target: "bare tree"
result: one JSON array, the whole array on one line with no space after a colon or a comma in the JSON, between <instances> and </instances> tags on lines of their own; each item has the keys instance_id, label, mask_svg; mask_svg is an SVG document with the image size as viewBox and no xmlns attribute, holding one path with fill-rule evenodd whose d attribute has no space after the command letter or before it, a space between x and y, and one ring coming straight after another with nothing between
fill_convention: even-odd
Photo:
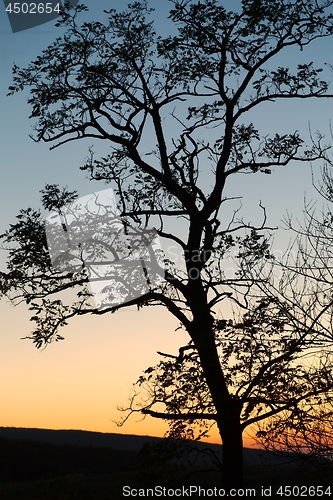
<instances>
[{"instance_id":1,"label":"bare tree","mask_svg":"<svg viewBox=\"0 0 333 500\"><path fill-rule=\"evenodd\" d=\"M280 297L292 312L291 317L298 331L307 333L302 340L302 349L296 357L303 360L297 370L303 381L299 386L302 394L297 412L285 411L259 424L258 437L267 449L290 450L309 457L316 456L331 457L333 453L332 411L333 395L333 388L331 384L332 362L332 300L332 225L333 217L331 206L333 200L332 179L332 159L327 155L321 173L321 181L314 181L314 186L321 197L318 201L324 201L325 205L319 209L317 201L306 201L304 208L304 222L296 224L292 217L285 218L286 227L296 236L280 264L280 280L269 279L261 282L261 288L266 297ZM309 396L303 398L305 385L310 383ZM324 137L319 134L318 140L323 141ZM307 325L307 332L303 327Z\"/></svg>"},{"instance_id":2,"label":"bare tree","mask_svg":"<svg viewBox=\"0 0 333 500\"><path fill-rule=\"evenodd\" d=\"M57 330L75 315L108 313L129 305L161 305L167 308L189 335L190 343L173 362L174 369L196 361L196 383L202 386L207 403L191 399L190 394L175 406L170 403L182 395L176 384L164 414L157 414L150 405L143 410L154 416L180 421L216 421L223 444L223 467L225 486L229 488L242 485L242 434L245 426L296 406L297 395L307 383L302 375L289 381L287 366L308 344L308 330L299 331L297 322L284 334L282 325L291 312L278 301L263 301L251 311L249 293L263 281L260 276L254 280L248 269L270 258L269 245L261 230L266 227L265 215L259 228L236 220L225 220L226 195L225 188L228 179L239 172L270 173L273 167L286 166L295 161L306 162L324 159L326 153L319 140L307 146L297 132L262 137L250 117L253 110L268 102L295 99L319 99L332 97L322 71L311 62L288 68L275 63L276 57L294 47L304 50L313 40L332 36L332 0L287 1L243 0L237 12L227 11L217 0L172 0L171 18L176 33L164 39L155 33L147 2L134 2L123 12L109 11L107 23L78 21L82 5L72 13L66 8L58 25L68 30L23 70L14 65L14 79L10 94L29 86L31 92L32 118L36 119L34 140L50 143L53 149L71 141L89 138L105 140L110 144L111 154L97 161L92 155L83 168L95 179L111 183L119 199L119 212L126 227L144 228L149 224L158 235L180 248L185 264L182 270L165 258L158 272L163 279L145 293L123 304L104 303L102 308L92 307L90 294L82 288L89 280L86 267L55 268L51 264L41 215L32 209L21 212L17 221L3 236L4 241L11 244L7 272L1 274L1 293L12 295L14 301L26 301L34 312L37 327L31 336L37 347L62 338ZM43 205L62 216L62 205L75 201L75 194L48 185L43 194ZM232 327L216 319L216 309L224 301L232 301L247 312L242 322ZM238 268L232 278L226 275L223 262L233 252ZM65 304L58 293L73 287L78 291L75 304ZM98 251L105 252L106 246L101 244ZM93 252L85 247L86 257ZM306 391L310 391L310 379Z\"/></svg>"}]
</instances>

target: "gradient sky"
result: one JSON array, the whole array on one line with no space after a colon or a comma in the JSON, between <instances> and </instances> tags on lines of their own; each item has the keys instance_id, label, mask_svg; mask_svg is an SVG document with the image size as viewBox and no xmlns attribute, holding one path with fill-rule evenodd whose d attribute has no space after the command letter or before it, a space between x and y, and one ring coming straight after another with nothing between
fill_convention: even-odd
<instances>
[{"instance_id":1,"label":"gradient sky","mask_svg":"<svg viewBox=\"0 0 333 500\"><path fill-rule=\"evenodd\" d=\"M119 430L112 421L121 418L116 406L126 405L133 384L144 369L160 360L155 351L177 352L177 347L187 342L186 334L175 332L178 324L165 310L155 308L138 311L134 308L125 309L113 315L75 319L61 332L65 337L65 341L54 344L39 352L29 340L19 340L32 330L26 305L15 307L3 299L0 303L0 426L31 427L58 429L81 429L94 431L157 435L162 435L168 427L163 422L148 418L143 421L133 418ZM52 22L41 26L13 34L2 2L0 8L0 135L1 161L0 233L4 231L22 208L40 206L39 191L46 183L58 183L77 190L81 196L104 188L102 184L89 182L78 168L86 158L91 141L68 144L50 152L47 145L34 143L29 137L32 124L28 117L31 111L26 103L27 92L6 98L7 89L11 82L11 67L14 62L22 66L26 65L59 34ZM228 186L228 195L243 196L243 216L249 221L260 224L262 212L258 205L260 200L267 210L269 226L281 225L281 220L287 211L301 219L305 192L307 199L316 199L316 193L311 184L311 166L295 164L287 168L278 169L271 175L240 175L231 180ZM284 133L298 131L307 139L309 121L313 131L319 130L329 136L329 121L332 115L332 104L326 100L314 100L306 102L301 101L265 105L258 110L254 118L259 121L261 133L277 132ZM293 49L286 60L278 61L284 65L313 60L318 65L330 58L333 49L331 40L319 40L302 53ZM87 0L91 18L97 19L103 9L125 5L121 0ZM159 0L156 4L157 31L163 35L168 34L165 19L170 5L167 0ZM280 230L275 237L274 252L279 253L286 249L290 236L286 231ZM106 153L105 144L97 143L94 148L97 155ZM237 3L227 0L222 3L228 6ZM212 440L218 440L217 434L212 434ZM1 267L4 257L0 255Z\"/></svg>"}]
</instances>

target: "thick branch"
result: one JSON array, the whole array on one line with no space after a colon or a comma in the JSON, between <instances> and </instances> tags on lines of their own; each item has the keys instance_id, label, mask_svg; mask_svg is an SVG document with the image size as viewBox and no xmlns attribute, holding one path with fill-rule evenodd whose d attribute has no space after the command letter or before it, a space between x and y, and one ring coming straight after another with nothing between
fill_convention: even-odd
<instances>
[{"instance_id":1,"label":"thick branch","mask_svg":"<svg viewBox=\"0 0 333 500\"><path fill-rule=\"evenodd\" d=\"M149 415L155 418L169 420L217 420L217 414L205 413L191 413L193 414L185 413L178 413L174 414L161 412L157 412L149 409L140 409L141 413Z\"/></svg>"}]
</instances>

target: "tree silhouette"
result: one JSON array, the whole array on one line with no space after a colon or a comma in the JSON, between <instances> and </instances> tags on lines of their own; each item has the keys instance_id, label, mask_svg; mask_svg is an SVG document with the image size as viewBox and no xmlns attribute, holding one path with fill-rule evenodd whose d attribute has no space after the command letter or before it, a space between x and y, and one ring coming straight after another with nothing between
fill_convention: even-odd
<instances>
[{"instance_id":1,"label":"tree silhouette","mask_svg":"<svg viewBox=\"0 0 333 500\"><path fill-rule=\"evenodd\" d=\"M312 340L307 339L302 346L302 351L298 356L308 357L308 363L302 363L297 372L297 376L301 376L302 382L298 387L304 391L305 386L310 382L312 388L310 397L300 398L301 402L296 412L284 412L264 422L259 426L258 433L262 443L269 449L288 450L302 454L306 453L308 457L317 456L332 456L333 446L332 421L333 413L333 395L331 382L332 364L332 313L331 309L332 297L331 289L332 277L331 259L332 255L332 223L333 217L331 208L333 189L332 174L331 169L333 165L331 157L327 156L322 171L322 179L319 185L313 184L327 205L319 210L313 201L305 201L303 224L295 226L291 216L285 220L286 226L295 233L296 237L281 263L283 268L283 278L279 284L279 290L270 284L271 290L265 282L264 293L277 297L286 284L289 290L288 301L297 310L299 318L301 310L303 315L302 323L311 326ZM316 325L315 318L321 321Z\"/></svg>"},{"instance_id":2,"label":"tree silhouette","mask_svg":"<svg viewBox=\"0 0 333 500\"><path fill-rule=\"evenodd\" d=\"M37 347L62 338L58 331L73 315L104 314L134 304L138 306L163 305L189 334L190 341L171 362L163 361L163 378L155 371L150 380L162 385L166 410L162 415L149 406L142 409L145 413L173 420L174 429L187 422L209 420L216 422L223 442L223 465L224 481L227 488L242 485L242 435L245 425L263 420L282 411L297 411L300 391L308 392L317 379L301 371L295 380L298 354L316 344L321 315L313 317L311 326L292 319L294 311L278 297L265 299L266 274L249 272L271 260L268 240L261 231L266 227L266 213L263 207L263 223L258 227L237 219L237 212L227 221L225 186L230 177L240 172L268 174L272 168L302 162L321 160L327 156L320 140L306 145L297 131L270 136L261 134L251 119L251 112L265 103L291 99L331 98L328 84L313 62L298 64L295 68L281 67L276 57L294 47L304 50L313 40L333 35L331 8L333 1L243 0L237 3L237 11L227 11L218 0L172 0L171 18L175 33L163 39L155 33L151 10L145 1L131 3L124 12L109 10L107 22L79 22L80 13L87 8L79 5L72 11L65 8L58 25L67 31L24 69L14 66L14 78L10 94L30 87L31 118L36 119L34 140L50 143L52 148L84 138L102 139L111 145L111 153L98 161L93 153L82 168L94 179L110 182L119 200L118 209L125 228L140 232L150 225L160 237L179 247L184 259L183 268L166 258L153 264L162 281L153 283L147 277L148 292L122 303L106 302L99 308L91 304L91 292L84 288L91 278L84 263L110 250L116 262L120 254L96 242L73 255L69 253L64 268L52 266L41 214L31 209L21 211L17 221L2 237L10 245L7 273L1 273L1 293L11 294L14 301L27 301L38 326L31 336ZM76 194L49 185L43 192L43 205L61 216L63 205L75 206ZM227 300L245 311L245 316L234 325L216 318L216 309ZM60 297L60 292L75 287L78 301L67 305ZM320 394L331 388L331 375L323 382L324 373L320 367ZM235 264L233 277L228 276L223 262L232 254ZM202 389L193 395L187 390L195 385ZM257 293L260 305L252 306Z\"/></svg>"}]
</instances>

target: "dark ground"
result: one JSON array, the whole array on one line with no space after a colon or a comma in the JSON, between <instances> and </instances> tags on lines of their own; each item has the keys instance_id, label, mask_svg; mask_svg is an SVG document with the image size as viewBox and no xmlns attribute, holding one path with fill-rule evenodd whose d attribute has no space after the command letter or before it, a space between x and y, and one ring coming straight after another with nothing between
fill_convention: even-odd
<instances>
[{"instance_id":1,"label":"dark ground","mask_svg":"<svg viewBox=\"0 0 333 500\"><path fill-rule=\"evenodd\" d=\"M202 444L199 455L193 450L186 454L179 444L171 443L167 445L164 440L142 437L72 431L55 431L0 428L0 500L116 500L126 498L123 494L123 488L126 484L132 488L153 488L157 485L172 488L188 487L194 485L209 488L221 488L220 473L211 461L212 451L220 453L220 447ZM256 498L263 498L261 488L272 488L270 498L284 499L288 496L276 495L279 486L293 485L306 486L323 486L326 493L321 498L328 500L333 496L332 467L330 462L309 464L296 460L290 455L271 455L258 450L247 450L245 454L246 459L245 472L245 488L256 488ZM289 499L305 497L296 489L296 496L289 496ZM320 496L306 494L307 497L318 498ZM193 493L191 498L200 498ZM211 451L203 453L204 448ZM251 496L244 493L243 498ZM331 484L331 490L325 490ZM173 457L178 454L178 461Z\"/></svg>"}]
</instances>

